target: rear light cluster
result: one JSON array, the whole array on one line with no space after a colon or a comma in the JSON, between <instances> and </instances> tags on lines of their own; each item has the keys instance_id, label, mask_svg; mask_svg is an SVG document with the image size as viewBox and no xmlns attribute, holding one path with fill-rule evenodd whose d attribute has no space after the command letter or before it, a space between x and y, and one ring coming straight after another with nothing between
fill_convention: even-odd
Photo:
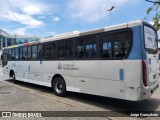
<instances>
[{"instance_id":1,"label":"rear light cluster","mask_svg":"<svg viewBox=\"0 0 160 120\"><path fill-rule=\"evenodd\" d=\"M146 88L148 86L147 81L147 69L145 61L142 60L142 64L143 76L143 83Z\"/></svg>"}]
</instances>

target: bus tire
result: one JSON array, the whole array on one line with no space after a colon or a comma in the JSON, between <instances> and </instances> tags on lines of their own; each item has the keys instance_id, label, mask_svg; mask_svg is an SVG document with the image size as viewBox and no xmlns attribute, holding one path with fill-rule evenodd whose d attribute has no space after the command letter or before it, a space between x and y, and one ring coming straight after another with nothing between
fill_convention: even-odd
<instances>
[{"instance_id":1,"label":"bus tire","mask_svg":"<svg viewBox=\"0 0 160 120\"><path fill-rule=\"evenodd\" d=\"M53 92L58 96L62 96L61 97L66 95L66 85L62 77L56 77L53 82L53 86L52 84L53 88Z\"/></svg>"},{"instance_id":2,"label":"bus tire","mask_svg":"<svg viewBox=\"0 0 160 120\"><path fill-rule=\"evenodd\" d=\"M14 84L18 83L17 82L14 71L12 77L12 79Z\"/></svg>"}]
</instances>

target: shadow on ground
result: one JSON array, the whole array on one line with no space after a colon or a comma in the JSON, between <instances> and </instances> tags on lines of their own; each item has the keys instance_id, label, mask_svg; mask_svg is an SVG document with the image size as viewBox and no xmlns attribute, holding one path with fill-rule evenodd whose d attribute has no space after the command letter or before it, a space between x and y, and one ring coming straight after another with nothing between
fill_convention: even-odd
<instances>
[{"instance_id":1,"label":"shadow on ground","mask_svg":"<svg viewBox=\"0 0 160 120\"><path fill-rule=\"evenodd\" d=\"M110 98L106 97L97 96L85 94L70 92L69 91L66 97L69 99L75 100L76 101L81 102L95 106L106 109L107 110L114 111L118 111L124 113L128 111L156 111L158 108L160 104L160 99L152 98L152 96L149 100L145 101L140 101L136 102L123 100ZM52 95L52 89L47 87L37 85L23 82L18 82L18 85L21 86L28 88L29 88L40 91L41 92L51 93ZM11 80L5 80L5 81L10 83L13 81Z\"/></svg>"}]
</instances>

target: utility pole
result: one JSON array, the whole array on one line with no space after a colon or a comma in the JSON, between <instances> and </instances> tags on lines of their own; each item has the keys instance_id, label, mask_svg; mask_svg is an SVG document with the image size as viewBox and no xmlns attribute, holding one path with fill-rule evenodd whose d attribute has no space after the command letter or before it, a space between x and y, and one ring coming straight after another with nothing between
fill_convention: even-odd
<instances>
[{"instance_id":1,"label":"utility pole","mask_svg":"<svg viewBox=\"0 0 160 120\"><path fill-rule=\"evenodd\" d=\"M111 6L111 8L106 11L109 11L110 13L110 25L112 25L112 13L111 15L112 10L116 7L115 6Z\"/></svg>"}]
</instances>

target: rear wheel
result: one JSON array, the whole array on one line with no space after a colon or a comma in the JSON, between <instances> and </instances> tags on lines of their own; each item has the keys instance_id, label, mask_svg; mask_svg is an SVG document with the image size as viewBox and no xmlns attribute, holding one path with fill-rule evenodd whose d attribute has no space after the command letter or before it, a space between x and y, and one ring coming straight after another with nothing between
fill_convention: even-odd
<instances>
[{"instance_id":1,"label":"rear wheel","mask_svg":"<svg viewBox=\"0 0 160 120\"><path fill-rule=\"evenodd\" d=\"M53 88L53 90L56 95L61 96L65 96L66 94L66 85L63 79L64 78L58 77L56 77L53 82L53 86L52 84Z\"/></svg>"}]
</instances>

